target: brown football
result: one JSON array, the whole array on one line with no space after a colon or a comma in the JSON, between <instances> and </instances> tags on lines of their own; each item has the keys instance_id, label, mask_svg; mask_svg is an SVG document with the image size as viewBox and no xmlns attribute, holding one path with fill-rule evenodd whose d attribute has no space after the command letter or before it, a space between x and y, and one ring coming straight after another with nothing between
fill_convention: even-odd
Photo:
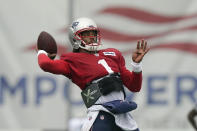
<instances>
[{"instance_id":1,"label":"brown football","mask_svg":"<svg viewBox=\"0 0 197 131\"><path fill-rule=\"evenodd\" d=\"M45 50L47 53L52 54L57 54L57 45L55 39L48 33L44 31L42 31L39 36L37 42L37 49L40 50ZM54 56L49 58L54 59L56 55L53 55Z\"/></svg>"}]
</instances>

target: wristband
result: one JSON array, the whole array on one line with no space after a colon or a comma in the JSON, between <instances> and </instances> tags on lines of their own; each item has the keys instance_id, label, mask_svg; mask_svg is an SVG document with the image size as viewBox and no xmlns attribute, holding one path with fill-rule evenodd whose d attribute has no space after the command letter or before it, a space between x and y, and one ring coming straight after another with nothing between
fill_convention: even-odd
<instances>
[{"instance_id":1,"label":"wristband","mask_svg":"<svg viewBox=\"0 0 197 131\"><path fill-rule=\"evenodd\" d=\"M131 63L133 70L133 72L141 72L142 70L142 63L140 62L141 63L137 63L133 61Z\"/></svg>"},{"instance_id":2,"label":"wristband","mask_svg":"<svg viewBox=\"0 0 197 131\"><path fill-rule=\"evenodd\" d=\"M46 51L43 50L39 50L37 54L38 57L41 53L42 54L48 55Z\"/></svg>"}]
</instances>

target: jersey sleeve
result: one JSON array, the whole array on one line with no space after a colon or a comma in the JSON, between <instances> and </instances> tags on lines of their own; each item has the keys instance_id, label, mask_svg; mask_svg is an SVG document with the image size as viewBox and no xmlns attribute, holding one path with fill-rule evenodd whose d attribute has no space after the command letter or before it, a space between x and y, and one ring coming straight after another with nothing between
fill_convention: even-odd
<instances>
[{"instance_id":1,"label":"jersey sleeve","mask_svg":"<svg viewBox=\"0 0 197 131\"><path fill-rule=\"evenodd\" d=\"M39 54L38 57L38 63L41 69L45 71L45 72L49 72L55 74L69 75L70 73L70 69L67 62L66 62L62 60L51 60L47 55L42 53L43 54Z\"/></svg>"},{"instance_id":2,"label":"jersey sleeve","mask_svg":"<svg viewBox=\"0 0 197 131\"><path fill-rule=\"evenodd\" d=\"M121 78L123 82L123 83L130 91L135 92L139 92L141 90L142 82L142 72L136 73L132 71L132 72L128 70L125 66L125 60L123 56L122 56L120 52L119 58L120 68L120 72Z\"/></svg>"}]
</instances>

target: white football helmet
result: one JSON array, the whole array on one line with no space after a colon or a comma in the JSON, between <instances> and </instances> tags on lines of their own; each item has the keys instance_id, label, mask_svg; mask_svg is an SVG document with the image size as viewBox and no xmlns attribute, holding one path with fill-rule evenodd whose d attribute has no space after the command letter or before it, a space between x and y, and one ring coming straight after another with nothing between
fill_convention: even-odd
<instances>
[{"instance_id":1,"label":"white football helmet","mask_svg":"<svg viewBox=\"0 0 197 131\"><path fill-rule=\"evenodd\" d=\"M98 28L97 27L97 26L94 21L88 18L80 18L78 19L73 21L72 25L69 27L69 31L68 33L70 42L73 48L76 49L82 48L89 51L95 51L99 50L100 45L101 41L100 32ZM81 36L80 33L85 31L89 31L92 30L96 31L96 42L92 43L89 43L89 44L84 41Z\"/></svg>"}]
</instances>

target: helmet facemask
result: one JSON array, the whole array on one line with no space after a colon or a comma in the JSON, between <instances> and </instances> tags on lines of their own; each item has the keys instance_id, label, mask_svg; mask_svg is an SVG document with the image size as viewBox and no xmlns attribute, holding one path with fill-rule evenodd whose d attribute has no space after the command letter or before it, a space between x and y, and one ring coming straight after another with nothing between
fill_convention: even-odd
<instances>
[{"instance_id":1,"label":"helmet facemask","mask_svg":"<svg viewBox=\"0 0 197 131\"><path fill-rule=\"evenodd\" d=\"M76 39L79 43L80 41L79 47L86 50L91 51L97 51L101 44L99 43L101 43L100 40L101 42L100 32L97 28L91 27L89 28L85 28L80 30L75 33L75 35L74 39Z\"/></svg>"}]
</instances>

